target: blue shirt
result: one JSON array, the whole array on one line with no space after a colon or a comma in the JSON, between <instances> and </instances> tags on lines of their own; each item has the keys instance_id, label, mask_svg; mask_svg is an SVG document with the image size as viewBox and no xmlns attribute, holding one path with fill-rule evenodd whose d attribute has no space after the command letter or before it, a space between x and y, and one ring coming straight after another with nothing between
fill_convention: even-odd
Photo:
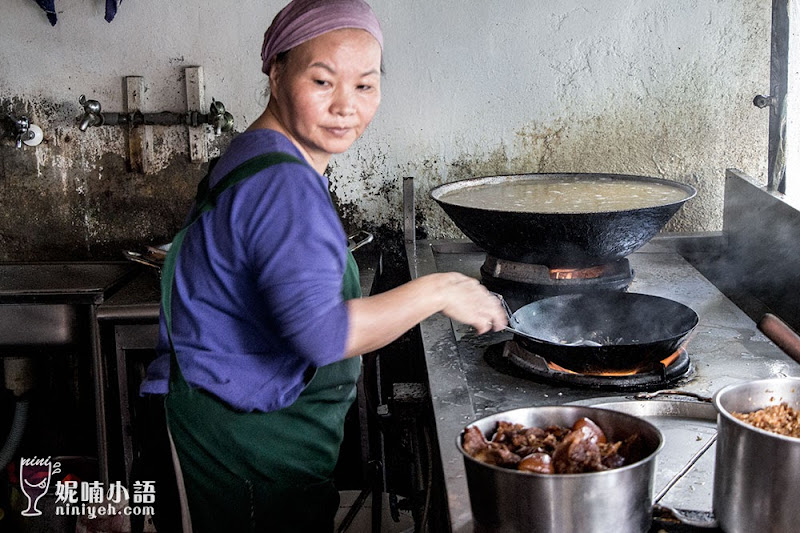
<instances>
[{"instance_id":1,"label":"blue shirt","mask_svg":"<svg viewBox=\"0 0 800 533\"><path fill-rule=\"evenodd\" d=\"M242 411L272 411L292 404L302 391L314 369L343 359L349 319L341 293L347 250L347 238L329 196L327 179L306 164L281 163L258 173L223 192L216 205L189 228L177 259L172 301L173 339L182 373L189 384L200 387ZM238 134L212 171L210 187L247 159L268 152L282 151L304 160L303 156L285 136L272 130L260 129ZM157 358L149 367L140 392L162 394L168 391L170 349L162 313Z\"/></svg>"}]
</instances>

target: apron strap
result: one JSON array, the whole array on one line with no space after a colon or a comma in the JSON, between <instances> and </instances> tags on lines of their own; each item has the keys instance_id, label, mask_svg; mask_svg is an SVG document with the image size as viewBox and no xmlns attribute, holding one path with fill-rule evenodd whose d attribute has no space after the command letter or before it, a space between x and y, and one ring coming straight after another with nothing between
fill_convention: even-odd
<instances>
[{"instance_id":1,"label":"apron strap","mask_svg":"<svg viewBox=\"0 0 800 533\"><path fill-rule=\"evenodd\" d=\"M208 186L211 173L211 169L198 185L198 189L191 218L175 236L163 264L161 275L161 306L164 317L170 348L170 371L169 388L173 391L173 384L182 387L187 387L186 383L179 367L172 337L172 321L171 306L177 257L188 229L204 213L214 208L220 195L229 188L263 170L271 166L282 163L297 163L305 165L305 162L291 155L280 152L270 152L252 158L240 164L227 174L212 188Z\"/></svg>"}]
</instances>

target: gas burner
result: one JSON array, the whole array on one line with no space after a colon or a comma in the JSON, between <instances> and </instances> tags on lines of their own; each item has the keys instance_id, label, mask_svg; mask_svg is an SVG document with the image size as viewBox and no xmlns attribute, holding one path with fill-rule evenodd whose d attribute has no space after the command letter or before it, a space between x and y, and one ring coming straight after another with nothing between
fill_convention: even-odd
<instances>
[{"instance_id":1,"label":"gas burner","mask_svg":"<svg viewBox=\"0 0 800 533\"><path fill-rule=\"evenodd\" d=\"M516 342L512 340L490 346L486 349L484 357L491 366L504 373L548 384L559 384L582 388L622 391L643 391L656 390L671 386L680 380L691 377L694 373L694 368L686 350L682 347L666 359L644 368L629 372L597 373L577 373L549 362L543 357L525 350Z\"/></svg>"},{"instance_id":2,"label":"gas burner","mask_svg":"<svg viewBox=\"0 0 800 533\"><path fill-rule=\"evenodd\" d=\"M606 290L621 290L627 288L633 278L633 272L626 257L613 262L584 268L554 268L542 265L516 262L497 258L488 254L480 270L483 282L489 289L507 296L511 294L531 299L536 297L575 293L593 289Z\"/></svg>"}]
</instances>

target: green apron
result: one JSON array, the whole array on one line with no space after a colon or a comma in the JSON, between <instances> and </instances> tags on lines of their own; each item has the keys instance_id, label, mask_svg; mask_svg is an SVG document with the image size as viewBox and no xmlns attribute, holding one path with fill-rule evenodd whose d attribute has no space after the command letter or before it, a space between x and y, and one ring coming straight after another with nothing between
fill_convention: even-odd
<instances>
[{"instance_id":1,"label":"green apron","mask_svg":"<svg viewBox=\"0 0 800 533\"><path fill-rule=\"evenodd\" d=\"M332 478L343 436L345 416L356 395L356 382L360 373L360 357L353 357L317 369L304 391L292 405L273 412L239 412L205 391L189 386L181 373L173 346L171 358L170 390L165 399L167 425L176 448L188 501L194 532L306 531L311 532L331 531L340 499ZM219 193L262 168L278 162L303 162L284 154L267 154L238 166L211 191L203 184L199 187L196 215L174 239L162 273L162 303L171 344L171 296L176 258L186 230L202 213L212 208ZM341 295L346 299L361 297L358 267L349 251Z\"/></svg>"}]
</instances>

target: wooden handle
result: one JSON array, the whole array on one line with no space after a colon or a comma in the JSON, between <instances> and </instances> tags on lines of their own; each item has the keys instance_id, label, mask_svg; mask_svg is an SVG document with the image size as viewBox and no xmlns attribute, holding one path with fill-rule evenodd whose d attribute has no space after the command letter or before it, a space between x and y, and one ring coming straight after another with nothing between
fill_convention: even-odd
<instances>
[{"instance_id":1,"label":"wooden handle","mask_svg":"<svg viewBox=\"0 0 800 533\"><path fill-rule=\"evenodd\" d=\"M768 313L763 317L758 324L758 328L772 341L788 355L800 364L800 336L788 325L775 315Z\"/></svg>"}]
</instances>

